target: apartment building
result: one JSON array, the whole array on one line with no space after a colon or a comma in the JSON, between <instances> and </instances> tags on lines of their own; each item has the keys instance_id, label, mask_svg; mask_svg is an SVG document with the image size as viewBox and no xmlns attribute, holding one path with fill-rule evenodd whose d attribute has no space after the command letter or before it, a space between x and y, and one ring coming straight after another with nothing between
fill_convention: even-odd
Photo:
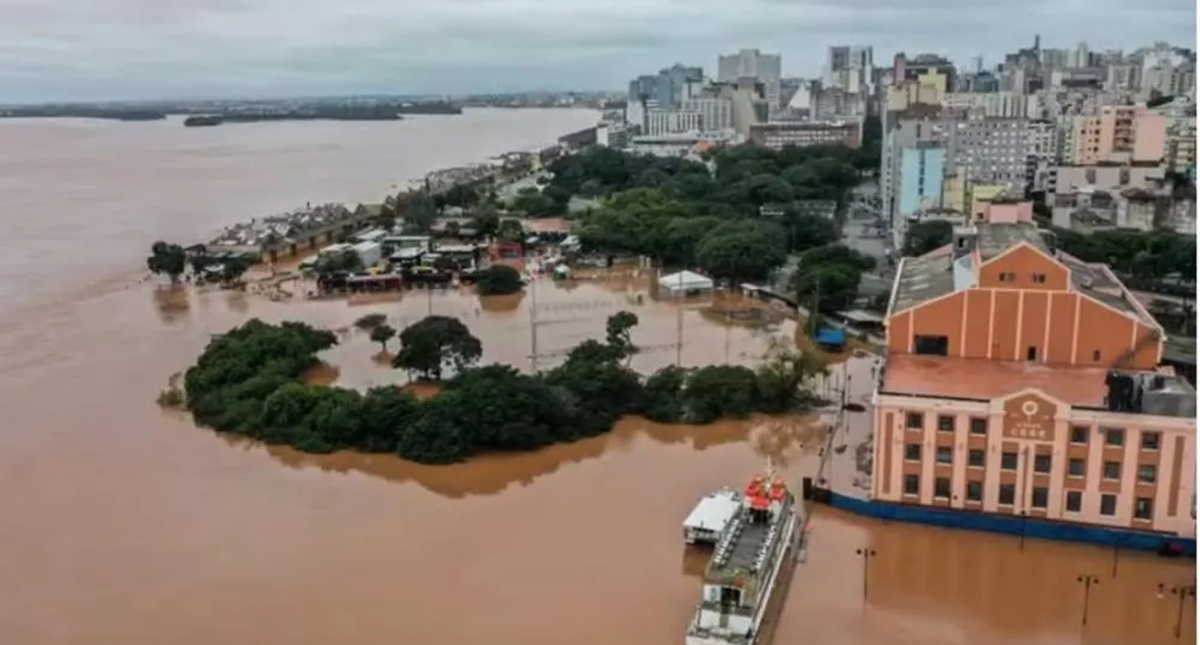
<instances>
[{"instance_id":1,"label":"apartment building","mask_svg":"<svg viewBox=\"0 0 1200 645\"><path fill-rule=\"evenodd\" d=\"M1166 151L1165 162L1169 171L1184 174L1190 173L1194 176L1196 165L1197 130L1195 116L1171 118L1166 133Z\"/></svg>"},{"instance_id":2,"label":"apartment building","mask_svg":"<svg viewBox=\"0 0 1200 645\"><path fill-rule=\"evenodd\" d=\"M1047 204L1051 210L1054 225L1063 228L1075 228L1116 225L1116 200L1114 196L1127 189L1151 186L1165 179L1166 169L1163 164L1126 164L1060 165L1053 168L1046 197Z\"/></svg>"},{"instance_id":3,"label":"apartment building","mask_svg":"<svg viewBox=\"0 0 1200 645\"><path fill-rule=\"evenodd\" d=\"M946 170L946 150L934 144L924 144L905 148L901 152L901 168L898 195L898 215L903 218L911 217L923 210L941 207Z\"/></svg>"},{"instance_id":4,"label":"apartment building","mask_svg":"<svg viewBox=\"0 0 1200 645\"><path fill-rule=\"evenodd\" d=\"M1105 265L1086 263L1060 252L1032 223L1029 204L994 203L982 215L982 222L956 228L952 244L917 258L904 258L898 268L886 319L887 361L876 392L872 500L950 509L965 513L988 513L1185 537L1195 537L1195 391L1185 380L1158 366L1163 356L1164 331Z\"/></svg>"},{"instance_id":5,"label":"apartment building","mask_svg":"<svg viewBox=\"0 0 1200 645\"><path fill-rule=\"evenodd\" d=\"M749 126L750 140L753 144L777 150L789 145L802 147L820 145L843 145L855 148L861 146L861 122L827 122L801 121L799 122L781 122L759 123Z\"/></svg>"},{"instance_id":6,"label":"apartment building","mask_svg":"<svg viewBox=\"0 0 1200 645\"><path fill-rule=\"evenodd\" d=\"M1166 151L1166 139L1167 119L1162 115L1148 109L1143 105L1105 105L1097 108L1094 114L1063 116L1059 126L1063 132L1063 147L1059 155L1065 163L1084 165L1103 163L1161 162Z\"/></svg>"},{"instance_id":7,"label":"apartment building","mask_svg":"<svg viewBox=\"0 0 1200 645\"><path fill-rule=\"evenodd\" d=\"M948 108L965 110L975 116L997 118L1035 118L1040 116L1042 108L1040 98L1036 95L1027 95L1010 92L969 92L957 93L951 92L942 96L941 105Z\"/></svg>"},{"instance_id":8,"label":"apartment building","mask_svg":"<svg viewBox=\"0 0 1200 645\"><path fill-rule=\"evenodd\" d=\"M1028 162L1032 152L1032 143L1028 121L1021 119L987 118L957 123L952 135L953 160L956 167L965 169L968 179L973 182L1003 184L1011 188L1023 190L1027 182Z\"/></svg>"}]
</instances>

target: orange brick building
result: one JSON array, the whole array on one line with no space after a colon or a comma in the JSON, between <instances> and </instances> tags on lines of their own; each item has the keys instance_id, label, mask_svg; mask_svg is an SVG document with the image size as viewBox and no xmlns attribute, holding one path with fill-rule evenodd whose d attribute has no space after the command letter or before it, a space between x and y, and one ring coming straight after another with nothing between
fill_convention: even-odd
<instances>
[{"instance_id":1,"label":"orange brick building","mask_svg":"<svg viewBox=\"0 0 1200 645\"><path fill-rule=\"evenodd\" d=\"M1054 240L1025 218L991 218L985 212L980 222L956 229L952 244L920 257L903 259L898 269L887 317L887 361L876 393L872 499L985 513L1007 514L1190 537L1195 537L1195 391L1187 382L1160 368L1164 331L1105 265L1085 263L1055 249Z\"/></svg>"}]
</instances>

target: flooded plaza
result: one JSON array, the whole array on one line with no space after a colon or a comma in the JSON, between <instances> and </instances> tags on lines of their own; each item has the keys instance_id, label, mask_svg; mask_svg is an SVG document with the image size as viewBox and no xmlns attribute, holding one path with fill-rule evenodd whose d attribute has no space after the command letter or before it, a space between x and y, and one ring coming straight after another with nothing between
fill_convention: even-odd
<instances>
[{"instance_id":1,"label":"flooded plaza","mask_svg":"<svg viewBox=\"0 0 1200 645\"><path fill-rule=\"evenodd\" d=\"M5 290L0 325L0 576L0 643L23 645L209 645L213 643L525 645L677 645L697 601L705 554L683 548L679 524L700 495L724 485L740 485L769 459L795 484L815 471L823 421L814 417L730 421L702 427L666 426L628 417L607 435L525 454L489 456L454 466L419 466L388 455L307 455L216 434L154 404L169 375L191 365L210 337L255 316L270 322L297 320L344 331L342 344L322 356L330 366L324 380L352 387L405 383L405 375L375 359L380 347L349 327L364 313L384 312L397 328L431 313L460 317L484 345L484 359L530 368L553 366L566 348L603 331L605 317L623 308L638 314L636 370L647 372L667 364L753 363L774 334L792 335L795 323L779 320L768 330L724 321L701 302L681 306L651 297L645 274L561 283L541 280L522 296L484 302L469 291L413 292L385 301L352 305L343 299L280 302L224 290L167 290L140 279L139 264L152 238L179 236L220 223L175 222L151 207L120 215L129 223L112 231L93 212L118 209L123 192L161 191L146 203L166 201L175 184L147 185L128 179L104 204L86 210L76 194L19 194L50 222L22 222L25 237L0 243L33 245L0 257L59 253L60 262L4 271L27 282L20 294ZM971 533L879 522L818 508L810 527L807 562L796 570L775 642L826 645L1175 644L1175 602L1156 597L1156 584L1177 585L1195 577L1193 563L1119 552L1116 581L1111 550ZM849 373L853 399L869 395L872 359L852 358L832 366L831 384ZM47 186L87 167L78 159L62 169L28 169L23 185ZM1097 575L1087 627L1081 626L1083 572ZM534 115L521 136L545 139L556 135ZM302 174L316 174L323 163L304 156L289 163ZM1195 639L1195 614L1187 607L1182 624L1182 639ZM872 548L864 602L862 547ZM869 413L850 413L849 423L868 423Z\"/></svg>"}]
</instances>

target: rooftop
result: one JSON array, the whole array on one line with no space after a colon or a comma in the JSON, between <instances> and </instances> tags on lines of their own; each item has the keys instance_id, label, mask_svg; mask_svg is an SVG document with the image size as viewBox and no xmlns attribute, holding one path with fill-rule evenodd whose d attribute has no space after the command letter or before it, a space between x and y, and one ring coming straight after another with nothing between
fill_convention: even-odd
<instances>
[{"instance_id":1,"label":"rooftop","mask_svg":"<svg viewBox=\"0 0 1200 645\"><path fill-rule=\"evenodd\" d=\"M741 500L735 491L726 490L709 494L701 500L685 520L683 524L685 528L701 529L720 532L738 512L741 506Z\"/></svg>"},{"instance_id":2,"label":"rooftop","mask_svg":"<svg viewBox=\"0 0 1200 645\"><path fill-rule=\"evenodd\" d=\"M263 247L305 240L339 222L356 217L346 205L338 203L327 203L303 208L234 225L228 227L216 238L210 242L210 246L256 246Z\"/></svg>"},{"instance_id":3,"label":"rooftop","mask_svg":"<svg viewBox=\"0 0 1200 645\"><path fill-rule=\"evenodd\" d=\"M1102 408L1105 404L1107 367L1061 367L1029 362L897 354L889 357L879 393L977 400L990 400L1006 396L1028 388L1035 388L1055 398L1077 407Z\"/></svg>"},{"instance_id":4,"label":"rooftop","mask_svg":"<svg viewBox=\"0 0 1200 645\"><path fill-rule=\"evenodd\" d=\"M1155 324L1133 301L1132 297L1105 265L1085 262L1060 251L1052 250L1036 225L1025 223L983 223L974 225L977 247L982 261L986 262L1000 255L1012 247L1023 242L1055 258L1070 271L1072 284L1075 290L1118 310L1138 318L1151 325ZM948 245L921 256L904 259L899 268L891 312L899 312L972 285L972 281L959 280L956 287L955 272L951 268L952 247ZM968 263L963 268L972 270Z\"/></svg>"}]
</instances>

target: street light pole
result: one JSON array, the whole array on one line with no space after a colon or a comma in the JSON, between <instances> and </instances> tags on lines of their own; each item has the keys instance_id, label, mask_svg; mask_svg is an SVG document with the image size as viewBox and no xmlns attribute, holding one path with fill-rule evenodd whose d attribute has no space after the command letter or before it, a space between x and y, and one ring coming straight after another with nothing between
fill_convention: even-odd
<instances>
[{"instance_id":1,"label":"street light pole","mask_svg":"<svg viewBox=\"0 0 1200 645\"><path fill-rule=\"evenodd\" d=\"M1090 590L1091 586L1099 584L1098 577L1092 574L1082 574L1077 577L1077 581L1084 585L1083 613L1081 626L1087 626L1088 612L1090 598Z\"/></svg>"},{"instance_id":2,"label":"street light pole","mask_svg":"<svg viewBox=\"0 0 1200 645\"><path fill-rule=\"evenodd\" d=\"M868 596L869 563L869 559L877 555L875 550L868 548L858 548L855 553L863 559L862 587L864 606Z\"/></svg>"},{"instance_id":3,"label":"street light pole","mask_svg":"<svg viewBox=\"0 0 1200 645\"><path fill-rule=\"evenodd\" d=\"M1120 541L1119 538L1114 541L1113 550L1112 574L1113 580L1117 577L1120 549Z\"/></svg>"},{"instance_id":4,"label":"street light pole","mask_svg":"<svg viewBox=\"0 0 1200 645\"><path fill-rule=\"evenodd\" d=\"M1176 639L1180 639L1182 631L1182 622L1184 609L1189 598L1195 598L1197 589L1196 585L1180 585L1172 587L1168 590L1171 595L1176 596L1178 600L1177 607L1177 616L1174 628L1174 635ZM1164 595L1165 585L1160 583L1158 586L1158 597L1163 599Z\"/></svg>"},{"instance_id":5,"label":"street light pole","mask_svg":"<svg viewBox=\"0 0 1200 645\"><path fill-rule=\"evenodd\" d=\"M1021 524L1021 533L1020 538L1019 549L1022 553L1024 550L1025 543L1026 537L1026 526L1027 514L1025 510L1020 510Z\"/></svg>"}]
</instances>

